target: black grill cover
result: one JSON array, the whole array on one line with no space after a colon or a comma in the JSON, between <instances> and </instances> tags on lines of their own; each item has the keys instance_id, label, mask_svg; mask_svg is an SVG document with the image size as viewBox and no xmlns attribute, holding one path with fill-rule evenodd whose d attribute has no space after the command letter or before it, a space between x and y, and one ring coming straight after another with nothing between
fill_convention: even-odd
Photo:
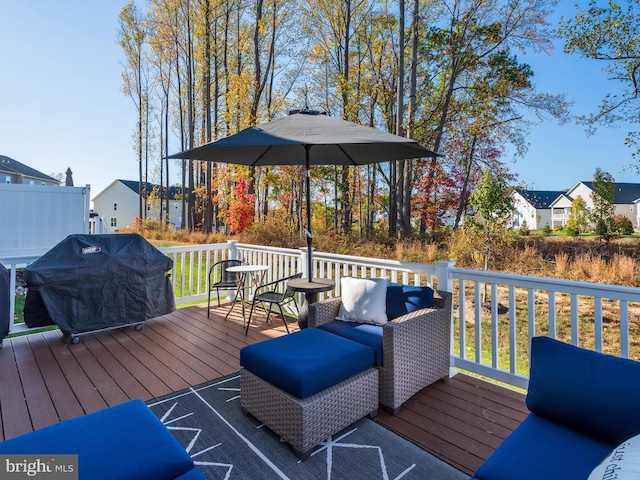
<instances>
[{"instance_id":1,"label":"black grill cover","mask_svg":"<svg viewBox=\"0 0 640 480\"><path fill-rule=\"evenodd\" d=\"M9 330L10 316L10 280L8 271L0 262L0 343L7 335Z\"/></svg>"},{"instance_id":2,"label":"black grill cover","mask_svg":"<svg viewBox=\"0 0 640 480\"><path fill-rule=\"evenodd\" d=\"M173 265L173 261L137 234L81 235L69 236L25 269L24 277L28 290L24 310L25 323L30 327L57 324L64 333L79 333L137 323L175 311L173 290L168 275Z\"/></svg>"}]
</instances>

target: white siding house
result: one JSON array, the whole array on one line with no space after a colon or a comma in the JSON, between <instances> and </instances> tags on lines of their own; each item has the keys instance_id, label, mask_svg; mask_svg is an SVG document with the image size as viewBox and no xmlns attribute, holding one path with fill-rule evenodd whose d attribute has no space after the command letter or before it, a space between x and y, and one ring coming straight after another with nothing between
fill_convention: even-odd
<instances>
[{"instance_id":1,"label":"white siding house","mask_svg":"<svg viewBox=\"0 0 640 480\"><path fill-rule=\"evenodd\" d=\"M551 214L551 203L564 193L561 191L547 191L535 190L515 189L512 193L515 209L513 221L513 228L519 228L526 224L529 229L538 230L543 228L547 224L552 227Z\"/></svg>"},{"instance_id":2,"label":"white siding house","mask_svg":"<svg viewBox=\"0 0 640 480\"><path fill-rule=\"evenodd\" d=\"M592 197L593 191L593 181L584 181L577 183L574 187L557 199L551 204L552 214L552 226L566 226L571 208L571 204L579 195L585 202L589 213L594 205ZM630 219L634 225L639 225L637 210L637 203L640 198L640 184L636 183L621 183L615 182L615 196L614 201L615 215L621 214Z\"/></svg>"},{"instance_id":3,"label":"white siding house","mask_svg":"<svg viewBox=\"0 0 640 480\"><path fill-rule=\"evenodd\" d=\"M139 181L122 180L118 179L113 182L93 198L94 212L99 216L105 219L112 232L131 226L139 215ZM160 212L166 208L166 201L162 201L162 207L157 193L161 186L147 183L146 187L150 195L146 207L146 219L160 219ZM181 229L182 211L180 189L172 186L169 193L169 221L177 229ZM187 218L184 223L187 227Z\"/></svg>"}]
</instances>

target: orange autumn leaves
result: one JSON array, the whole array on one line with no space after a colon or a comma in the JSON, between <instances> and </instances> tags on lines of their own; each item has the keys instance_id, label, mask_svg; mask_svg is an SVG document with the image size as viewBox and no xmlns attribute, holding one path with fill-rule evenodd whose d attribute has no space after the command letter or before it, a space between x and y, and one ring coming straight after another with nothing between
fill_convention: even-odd
<instances>
[{"instance_id":1,"label":"orange autumn leaves","mask_svg":"<svg viewBox=\"0 0 640 480\"><path fill-rule=\"evenodd\" d=\"M249 193L249 184L243 177L239 177L236 187L233 187L234 199L230 204L227 213L227 224L230 234L240 233L248 229L253 224L255 213L255 209L256 195Z\"/></svg>"}]
</instances>

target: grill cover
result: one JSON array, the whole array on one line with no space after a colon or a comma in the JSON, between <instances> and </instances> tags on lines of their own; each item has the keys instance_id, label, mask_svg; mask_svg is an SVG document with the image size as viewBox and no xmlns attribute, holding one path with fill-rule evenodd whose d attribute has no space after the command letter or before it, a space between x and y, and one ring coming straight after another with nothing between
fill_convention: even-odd
<instances>
[{"instance_id":1,"label":"grill cover","mask_svg":"<svg viewBox=\"0 0 640 480\"><path fill-rule=\"evenodd\" d=\"M9 330L10 316L10 280L8 271L0 262L0 343L7 335Z\"/></svg>"},{"instance_id":2,"label":"grill cover","mask_svg":"<svg viewBox=\"0 0 640 480\"><path fill-rule=\"evenodd\" d=\"M30 327L57 324L64 333L79 333L137 323L175 311L173 290L168 275L173 265L173 261L137 234L80 235L70 235L25 269L24 277L28 290L24 311L25 323Z\"/></svg>"}]
</instances>

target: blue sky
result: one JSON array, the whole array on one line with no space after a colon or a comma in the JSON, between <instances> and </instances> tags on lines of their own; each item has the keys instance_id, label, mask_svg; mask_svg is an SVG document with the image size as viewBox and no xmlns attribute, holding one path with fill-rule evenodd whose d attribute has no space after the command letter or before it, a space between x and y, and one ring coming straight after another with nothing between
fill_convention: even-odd
<instances>
[{"instance_id":1,"label":"blue sky","mask_svg":"<svg viewBox=\"0 0 640 480\"><path fill-rule=\"evenodd\" d=\"M30 1L0 0L0 16L3 20L0 49L0 155L8 156L48 174L63 172L71 168L76 186L90 184L92 198L117 178L136 180L139 176L132 138L136 117L133 102L121 93L122 52L116 41L117 17L126 0L34 0ZM597 166L610 173L620 182L640 182L640 178L624 167L631 162L631 152L623 143L629 127L623 124L618 129L602 128L593 137L586 137L583 127L572 124L561 126L554 121L548 121L533 128L528 140L531 145L527 156L510 166L531 189L558 190L572 187L578 181L591 179ZM614 87L604 76L598 63L564 55L560 43L552 55L529 55L520 59L531 64L535 73L534 82L540 91L552 93L566 92L575 103L573 113L580 114L594 112L605 93ZM553 20L557 21L561 14L572 16L574 1L561 0Z\"/></svg>"}]
</instances>

